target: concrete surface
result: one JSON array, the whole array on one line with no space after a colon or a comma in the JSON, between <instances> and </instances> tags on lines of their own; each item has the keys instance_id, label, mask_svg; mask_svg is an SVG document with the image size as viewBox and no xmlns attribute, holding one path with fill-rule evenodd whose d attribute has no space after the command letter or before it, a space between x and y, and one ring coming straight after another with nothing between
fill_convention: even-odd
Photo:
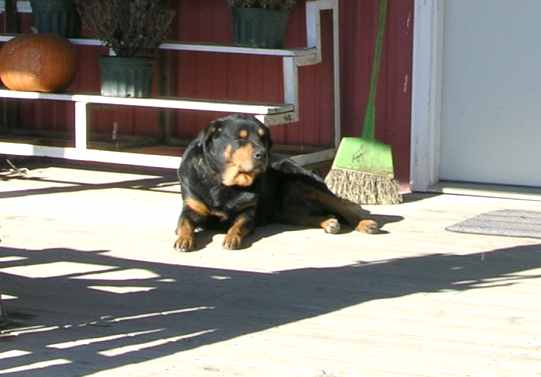
<instances>
[{"instance_id":1,"label":"concrete surface","mask_svg":"<svg viewBox=\"0 0 541 377\"><path fill-rule=\"evenodd\" d=\"M184 254L173 252L173 232L181 201L174 175L157 172L113 172L74 166L32 166L28 177L0 179L0 285L11 326L0 333L0 376L20 377L27 376L146 376L290 376L295 377L464 376L541 376L541 240L457 234L444 231L446 226L488 210L518 208L541 211L541 202L496 199L462 196L408 196L406 203L396 206L367 207L384 225L385 234L369 236L349 232L334 236L315 229L304 230L277 225L258 229L246 250L224 251L221 247L222 234L203 235L206 246L198 252Z\"/></svg>"}]
</instances>

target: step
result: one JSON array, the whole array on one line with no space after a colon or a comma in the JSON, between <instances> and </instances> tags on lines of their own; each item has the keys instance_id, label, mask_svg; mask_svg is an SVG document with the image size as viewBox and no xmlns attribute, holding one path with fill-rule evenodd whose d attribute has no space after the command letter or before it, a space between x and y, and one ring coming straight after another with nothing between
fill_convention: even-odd
<instances>
[{"instance_id":1,"label":"step","mask_svg":"<svg viewBox=\"0 0 541 377\"><path fill-rule=\"evenodd\" d=\"M191 110L249 114L262 116L268 125L272 125L279 124L279 121L283 123L294 110L294 106L290 104L283 104L221 100L195 99L190 98L172 97L134 98L112 97L103 96L93 93L46 93L27 91L16 91L5 89L0 89L0 98L47 100L68 101L95 104L106 104L145 107L164 108L182 110Z\"/></svg>"}]
</instances>

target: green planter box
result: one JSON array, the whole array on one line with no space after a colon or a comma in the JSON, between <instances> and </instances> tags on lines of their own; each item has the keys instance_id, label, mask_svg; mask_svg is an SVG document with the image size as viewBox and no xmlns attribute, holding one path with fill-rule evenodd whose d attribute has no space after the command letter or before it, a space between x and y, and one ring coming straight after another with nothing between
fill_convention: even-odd
<instances>
[{"instance_id":1,"label":"green planter box","mask_svg":"<svg viewBox=\"0 0 541 377\"><path fill-rule=\"evenodd\" d=\"M233 32L234 44L241 46L264 48L283 48L285 35L287 29L288 15L288 11L281 11L256 8L242 8L232 7L233 23Z\"/></svg>"},{"instance_id":2,"label":"green planter box","mask_svg":"<svg viewBox=\"0 0 541 377\"><path fill-rule=\"evenodd\" d=\"M151 96L154 61L154 59L141 57L126 57L104 56L100 58L101 80L101 95L105 96L126 97L142 98Z\"/></svg>"},{"instance_id":3,"label":"green planter box","mask_svg":"<svg viewBox=\"0 0 541 377\"><path fill-rule=\"evenodd\" d=\"M55 33L67 38L72 37L78 37L80 33L80 20L74 4L73 0L30 0L32 11L33 24L40 33Z\"/></svg>"}]
</instances>

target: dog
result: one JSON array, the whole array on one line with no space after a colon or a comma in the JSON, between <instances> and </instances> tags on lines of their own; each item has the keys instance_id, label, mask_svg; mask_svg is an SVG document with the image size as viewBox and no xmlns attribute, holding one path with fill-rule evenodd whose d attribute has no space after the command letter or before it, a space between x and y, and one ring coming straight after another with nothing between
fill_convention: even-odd
<instances>
[{"instance_id":1,"label":"dog","mask_svg":"<svg viewBox=\"0 0 541 377\"><path fill-rule=\"evenodd\" d=\"M345 222L358 231L365 233L378 233L378 224L373 220L364 218L361 208L334 195L319 176L299 166L291 160L274 156L271 152L272 142L269 129L253 116L236 114L212 121L187 147L178 170L183 206L177 223L175 249L184 252L196 250L195 228L225 226L226 234L223 243L225 249L242 249L243 240L256 226L274 223L282 223L305 227L319 227L328 233L335 234L341 231L341 221Z\"/></svg>"}]
</instances>

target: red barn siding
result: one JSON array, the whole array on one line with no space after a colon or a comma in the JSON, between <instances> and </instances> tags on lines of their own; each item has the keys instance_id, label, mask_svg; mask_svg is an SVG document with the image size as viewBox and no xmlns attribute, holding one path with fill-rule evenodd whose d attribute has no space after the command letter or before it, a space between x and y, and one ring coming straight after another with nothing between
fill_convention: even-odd
<instances>
[{"instance_id":1,"label":"red barn siding","mask_svg":"<svg viewBox=\"0 0 541 377\"><path fill-rule=\"evenodd\" d=\"M178 68L176 88L178 95L212 99L227 98L235 100L281 102L283 97L282 64L281 58L232 54L228 55L208 53L179 53L176 62ZM328 111L332 98L332 47L331 18L325 16L324 21L326 32L324 40L325 44L324 63L320 65L300 68L300 122L273 128L273 138L278 143L317 145L330 146L332 139L332 113ZM230 10L225 4L225 0L209 0L202 2L181 2L178 9L177 35L179 39L200 42L228 43L231 39ZM217 114L210 114L179 112L176 117L176 135L182 138L191 137L211 119L215 118ZM299 5L290 16L286 47L306 46L305 15L304 6ZM318 91L306 90L305 86L312 87Z\"/></svg>"},{"instance_id":2,"label":"red barn siding","mask_svg":"<svg viewBox=\"0 0 541 377\"><path fill-rule=\"evenodd\" d=\"M380 76L376 104L377 108L376 121L376 135L380 140L392 145L397 175L402 182L408 182L410 171L410 129L411 107L412 32L413 0L390 0ZM377 24L378 4L377 0L341 0L341 39L342 128L344 135L360 135L364 111L368 95L368 86Z\"/></svg>"},{"instance_id":3,"label":"red barn siding","mask_svg":"<svg viewBox=\"0 0 541 377\"><path fill-rule=\"evenodd\" d=\"M177 52L163 52L171 59L172 73L169 78L175 95L199 98L281 102L283 89L281 58L228 54ZM403 183L409 180L411 74L413 0L391 0L389 11L382 66L377 99L377 137L393 146L398 177ZM340 38L342 114L342 131L344 135L359 135L366 101L377 18L377 0L340 0ZM299 68L300 119L297 123L273 128L273 136L277 143L328 146L333 141L332 24L331 12L325 12L322 20L323 40L323 62L318 65ZM177 1L177 18L171 34L172 38L185 41L227 43L231 40L230 11L224 0ZM160 136L159 118L160 110L109 106L93 106L90 131L108 135L112 133L113 123L117 122L119 134L153 136ZM71 131L73 122L73 104L50 101L21 103L21 127L59 131ZM99 91L99 74L97 58L102 51L94 47L78 46L78 75L69 90ZM191 138L212 119L221 114L187 111L174 111L172 136L185 139ZM306 46L305 15L304 1L300 0L290 16L286 47ZM28 30L30 18L26 14L22 19L22 30ZM157 68L156 81L161 73Z\"/></svg>"}]
</instances>

